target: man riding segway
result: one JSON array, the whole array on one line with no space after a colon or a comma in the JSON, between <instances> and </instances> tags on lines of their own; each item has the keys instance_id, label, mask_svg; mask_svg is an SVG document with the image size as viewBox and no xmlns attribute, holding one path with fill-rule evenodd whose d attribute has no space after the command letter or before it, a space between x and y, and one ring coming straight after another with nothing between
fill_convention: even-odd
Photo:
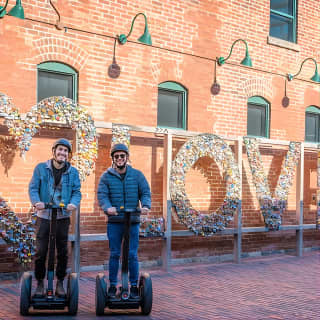
<instances>
[{"instance_id":1,"label":"man riding segway","mask_svg":"<svg viewBox=\"0 0 320 320\"><path fill-rule=\"evenodd\" d=\"M149 185L145 177L141 171L135 169L128 165L129 155L129 151L126 145L120 143L114 145L111 150L112 166L103 173L100 179L97 193L99 204L102 209L108 217L107 233L109 242L110 255L109 264L109 278L110 286L108 292L108 297L112 299L116 297L117 293L117 281L122 240L125 228L124 221L125 211L131 210L130 219L129 265L130 297L134 299L140 297L138 287L139 268L138 255L140 214L147 214L151 207L151 194ZM136 210L141 202L141 210Z\"/></svg>"},{"instance_id":2,"label":"man riding segway","mask_svg":"<svg viewBox=\"0 0 320 320\"><path fill-rule=\"evenodd\" d=\"M45 296L44 279L46 272L46 260L48 249L50 226L50 220L55 209L56 221L55 243L57 250L57 265L56 272L57 282L55 295L59 297L65 297L66 293L64 289L63 282L66 275L66 271L68 259L68 249L67 249L70 220L71 213L79 206L81 198L81 187L78 170L67 161L72 149L70 142L65 139L59 139L53 144L52 151L52 158L46 162L39 163L34 170L32 178L29 185L29 196L32 204L35 208L37 213L37 228L36 245L37 249L35 259L35 276L37 280L37 286L34 296L40 298Z\"/></svg>"}]
</instances>

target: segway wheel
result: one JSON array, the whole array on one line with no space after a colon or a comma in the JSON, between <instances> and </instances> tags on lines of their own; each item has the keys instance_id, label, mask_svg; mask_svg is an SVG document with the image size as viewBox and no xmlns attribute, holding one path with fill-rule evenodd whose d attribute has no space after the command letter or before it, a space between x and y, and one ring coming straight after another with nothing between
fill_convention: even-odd
<instances>
[{"instance_id":1,"label":"segway wheel","mask_svg":"<svg viewBox=\"0 0 320 320\"><path fill-rule=\"evenodd\" d=\"M141 311L143 315L148 315L151 313L152 307L153 296L152 287L152 283L150 275L147 273L145 273L140 276L139 287L140 294L141 300L140 307L141 305Z\"/></svg>"},{"instance_id":2,"label":"segway wheel","mask_svg":"<svg viewBox=\"0 0 320 320\"><path fill-rule=\"evenodd\" d=\"M32 280L32 276L30 272L24 272L24 273L21 279L21 285L20 304L20 314L24 316L27 315L28 315L31 301L31 292Z\"/></svg>"},{"instance_id":3,"label":"segway wheel","mask_svg":"<svg viewBox=\"0 0 320 320\"><path fill-rule=\"evenodd\" d=\"M78 277L77 273L70 273L68 277L68 289L67 293L68 301L68 313L71 315L76 315L78 310L79 287Z\"/></svg>"},{"instance_id":4,"label":"segway wheel","mask_svg":"<svg viewBox=\"0 0 320 320\"><path fill-rule=\"evenodd\" d=\"M105 279L105 277L103 273L99 273L96 278L96 284L95 297L96 311L96 315L99 316L103 315L104 313L104 309L106 305L107 301L107 285Z\"/></svg>"}]
</instances>

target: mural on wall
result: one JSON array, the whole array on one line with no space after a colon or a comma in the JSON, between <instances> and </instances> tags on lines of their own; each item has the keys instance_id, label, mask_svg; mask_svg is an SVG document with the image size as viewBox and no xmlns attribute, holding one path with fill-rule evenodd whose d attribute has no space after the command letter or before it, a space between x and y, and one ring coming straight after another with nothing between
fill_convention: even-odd
<instances>
[{"instance_id":1,"label":"mural on wall","mask_svg":"<svg viewBox=\"0 0 320 320\"><path fill-rule=\"evenodd\" d=\"M85 108L75 103L69 98L59 96L55 97L51 97L44 99L34 106L26 114L23 120L18 110L5 95L0 94L0 112L4 113L5 123L7 125L9 132L15 139L22 156L30 149L32 138L38 131L41 125L46 122L61 123L69 126L76 131L77 141L77 146L76 151L71 160L71 162L79 171L80 178L83 182L87 176L93 171L97 155L97 135L93 120Z\"/></svg>"},{"instance_id":2,"label":"mural on wall","mask_svg":"<svg viewBox=\"0 0 320 320\"><path fill-rule=\"evenodd\" d=\"M127 126L112 124L112 132L111 147L116 144L119 143L125 144L128 148L129 150L130 148L130 138L131 136L129 130L131 129Z\"/></svg>"},{"instance_id":3,"label":"mural on wall","mask_svg":"<svg viewBox=\"0 0 320 320\"><path fill-rule=\"evenodd\" d=\"M140 216L140 236L147 237L156 237L164 235L164 218L159 218L148 216ZM130 147L130 131L129 133L130 128L128 126L118 125L112 124L112 145L119 143L122 143Z\"/></svg>"},{"instance_id":4,"label":"mural on wall","mask_svg":"<svg viewBox=\"0 0 320 320\"><path fill-rule=\"evenodd\" d=\"M218 136L211 134L201 134L187 140L178 153L172 164L172 169L170 177L170 187L171 199L176 211L178 221L186 226L197 235L209 236L226 228L233 217L240 203L241 193L240 175L238 165L234 159L234 155L229 145ZM93 171L97 155L97 135L93 120L84 108L74 103L70 99L63 97L51 97L43 100L31 109L23 120L18 110L7 96L0 94L0 112L4 117L9 133L13 138L22 156L30 149L32 138L38 131L41 125L46 122L66 124L76 130L77 140L77 150L72 159L73 164L79 169L80 176L82 181ZM290 142L288 151L282 167L274 197L270 193L268 182L263 167L257 139L245 137L244 141L260 207L266 226L270 230L278 230L281 225L281 216L287 205L288 194L294 177L296 166L300 156L300 143ZM196 163L198 159L207 156L215 160L226 183L226 194L222 205L217 211L209 214L203 214L192 207L185 190L185 177L188 170ZM0 196L0 234L7 243L15 244L9 248L18 254L19 262L23 264L29 263L34 252L34 230L32 225L35 221L34 215L27 224L23 225ZM140 236L164 236L164 218L149 217L141 216ZM130 127L123 125L112 125L112 145L116 143L123 143L130 147ZM317 225L320 225L320 194L318 190L318 194ZM320 154L318 164L318 188L320 184Z\"/></svg>"},{"instance_id":5,"label":"mural on wall","mask_svg":"<svg viewBox=\"0 0 320 320\"><path fill-rule=\"evenodd\" d=\"M8 252L14 252L17 256L17 262L21 264L25 268L31 261L35 253L35 231L34 226L36 222L36 218L35 213L32 212L31 215L30 220L25 224L20 221L12 209L8 205L0 195L0 235L3 240L9 245Z\"/></svg>"},{"instance_id":6,"label":"mural on wall","mask_svg":"<svg viewBox=\"0 0 320 320\"><path fill-rule=\"evenodd\" d=\"M238 165L235 161L231 148L218 136L211 134L202 134L191 138L182 146L173 162L170 180L170 190L172 203L176 210L178 221L186 226L197 235L211 236L218 231L224 230L233 218L234 214L238 207L241 189ZM267 179L263 167L257 139L245 137L244 141L246 148L251 171L262 215L263 215L267 230L279 230L281 223L281 216L286 208L289 191L292 184L297 164L300 157L300 143L294 142L290 142L288 151L282 167L274 197L271 196ZM210 214L205 214L201 213L192 207L185 190L185 177L186 173L196 162L199 158L204 156L208 156L215 160L227 184L227 192L223 204L217 211ZM113 134L112 143L122 142L130 146L130 137L129 128L125 126L113 126L112 130ZM155 229L156 224L153 226L149 225L151 232L158 233Z\"/></svg>"},{"instance_id":7,"label":"mural on wall","mask_svg":"<svg viewBox=\"0 0 320 320\"><path fill-rule=\"evenodd\" d=\"M173 162L170 179L170 190L172 202L176 210L178 221L186 226L197 235L201 235L208 236L212 235L218 231L224 230L228 224L233 218L233 216L238 207L241 192L240 175L237 163L235 162L233 153L229 145L222 140L219 136L211 134L201 134L187 140L181 148ZM185 190L185 179L187 171L196 163L198 159L205 156L214 159L226 182L226 194L222 205L217 211L210 214L203 214L192 207Z\"/></svg>"},{"instance_id":8,"label":"mural on wall","mask_svg":"<svg viewBox=\"0 0 320 320\"><path fill-rule=\"evenodd\" d=\"M14 106L10 98L0 92L0 112L4 117L9 133L15 140L17 146L22 156L30 149L32 138L38 131L41 125L46 122L61 123L66 124L76 130L77 140L77 145L76 152L70 161L78 168L80 177L82 181L93 171L95 162L97 157L97 135L93 120L85 108L75 103L70 99L63 97L52 97L44 99L35 106L26 114L23 120L18 109ZM31 259L35 252L35 231L33 226L37 220L35 214L31 211L31 219L25 224L23 224L1 196L0 198L0 234L3 240L10 245L9 250L16 253L18 257L18 262L25 266L32 261Z\"/></svg>"},{"instance_id":9,"label":"mural on wall","mask_svg":"<svg viewBox=\"0 0 320 320\"><path fill-rule=\"evenodd\" d=\"M263 215L266 227L270 230L279 230L282 221L281 216L286 208L289 190L292 185L293 179L296 171L296 167L300 157L300 148L301 144L297 142L290 142L288 151L286 155L284 163L282 165L280 174L274 196L272 197L269 187L268 181L264 171L263 165L260 154L258 140L255 138L244 137L244 142L246 149L253 180L256 190L257 199L258 199L262 215Z\"/></svg>"}]
</instances>

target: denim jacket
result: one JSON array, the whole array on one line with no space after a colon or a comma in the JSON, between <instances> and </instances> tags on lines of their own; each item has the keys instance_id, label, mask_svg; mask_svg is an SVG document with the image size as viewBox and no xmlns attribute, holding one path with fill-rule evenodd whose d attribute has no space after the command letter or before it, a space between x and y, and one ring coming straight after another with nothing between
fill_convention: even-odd
<instances>
[{"instance_id":1,"label":"denim jacket","mask_svg":"<svg viewBox=\"0 0 320 320\"><path fill-rule=\"evenodd\" d=\"M33 205L38 202L42 202L47 203L52 202L55 197L55 186L51 159L46 162L40 163L35 167L32 178L29 184L29 197L32 204ZM78 170L67 162L68 169L61 175L61 200L64 204L64 208L58 211L57 219L70 217L71 212L66 210L67 204L74 204L75 206L79 206L81 198L81 194L80 190L81 186ZM50 219L50 209L37 210L37 216L46 219Z\"/></svg>"},{"instance_id":2,"label":"denim jacket","mask_svg":"<svg viewBox=\"0 0 320 320\"><path fill-rule=\"evenodd\" d=\"M110 168L102 174L99 182L97 195L100 207L106 213L108 208L114 207L118 210L122 207L126 209L134 209L138 207L140 200L142 207L151 208L151 194L149 185L145 177L142 172L131 167L132 166L127 165L126 175L123 181L120 175L114 168ZM124 213L120 213L115 216L108 216L108 222L120 223L124 221ZM131 214L131 223L140 223L140 217L138 213Z\"/></svg>"}]
</instances>

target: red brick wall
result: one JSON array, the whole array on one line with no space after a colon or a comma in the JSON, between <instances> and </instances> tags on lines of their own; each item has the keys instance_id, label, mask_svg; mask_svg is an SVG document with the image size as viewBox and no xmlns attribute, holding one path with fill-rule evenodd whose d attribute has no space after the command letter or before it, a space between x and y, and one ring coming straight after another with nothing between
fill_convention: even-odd
<instances>
[{"instance_id":1,"label":"red brick wall","mask_svg":"<svg viewBox=\"0 0 320 320\"><path fill-rule=\"evenodd\" d=\"M21 113L28 111L36 102L37 64L47 61L59 61L70 65L79 72L79 103L87 107L95 120L136 125L157 126L157 86L164 81L177 81L188 89L188 130L214 133L220 135L236 137L246 135L247 121L247 101L250 96L257 95L263 96L271 104L270 139L304 141L305 109L310 105L319 106L319 85L298 79L308 79L313 75L314 65L310 62L305 64L299 78L287 84L287 94L290 99L289 108L282 108L281 101L284 95L284 74L297 72L302 60L310 56L320 61L318 29L319 25L318 0L298 0L298 26L297 35L299 51L268 44L267 39L269 32L269 1L253 0L230 1L226 0L180 1L169 0L113 1L56 1L63 22L68 28L66 32L57 30L52 24L56 21L56 14L46 1L23 0L27 20L21 20L8 16L0 20L0 68L0 91L11 97ZM44 129L32 140L32 146L25 159L20 158L18 150L11 154L1 149L0 175L2 184L0 192L20 218L26 218L29 207L27 188L35 164L49 158L51 145L55 138L65 136L72 140L75 134L66 129ZM131 158L133 165L145 173L151 185L153 202L152 213L161 216L162 208L163 139L152 135L132 133ZM186 189L193 206L202 211L216 209L224 196L225 186L215 162L208 158L203 158L188 172ZM110 164L109 154L111 137L109 131L100 129L98 158L95 171L82 185L83 199L81 205L81 233L105 233L105 217L98 207L96 196L97 185L101 174ZM128 32L133 16L139 12L146 12L154 48L130 42L123 46L117 45L116 52L117 63L122 67L119 79L108 78L107 70L112 61L114 35ZM203 255L218 255L232 252L233 245L231 237L215 236L209 239L194 237L173 239L173 258ZM263 226L263 220L260 214L248 162L244 152L243 157L243 227ZM263 234L246 234L243 242L243 251L265 251L269 245L279 249L293 248L295 241L293 232ZM311 196L316 192L315 176L316 153L305 152L304 200L304 223L315 223L315 203ZM244 44L238 43L234 48L230 63L217 68L217 79L221 87L220 95L212 96L210 90L213 80L214 62L196 56L213 59L218 56L227 56L232 42L240 37L247 40L254 68L246 68L239 65L244 55ZM286 151L274 147L260 149L272 192L274 191ZM98 264L106 259L103 255L107 247L105 243L81 243L82 264ZM143 259L153 259L161 254L161 240L143 240L140 251ZM283 224L295 224L296 188L295 180L289 196L289 206L283 220ZM305 234L306 246L319 246L319 235L308 230ZM130 40L136 40L143 31L143 20L140 16L136 21ZM12 266L4 262L5 246L0 246L0 271L12 270ZM0 136L7 136L7 128L1 121ZM183 141L174 141L174 154L176 154ZM184 229L181 225L174 222L174 229Z\"/></svg>"}]
</instances>

